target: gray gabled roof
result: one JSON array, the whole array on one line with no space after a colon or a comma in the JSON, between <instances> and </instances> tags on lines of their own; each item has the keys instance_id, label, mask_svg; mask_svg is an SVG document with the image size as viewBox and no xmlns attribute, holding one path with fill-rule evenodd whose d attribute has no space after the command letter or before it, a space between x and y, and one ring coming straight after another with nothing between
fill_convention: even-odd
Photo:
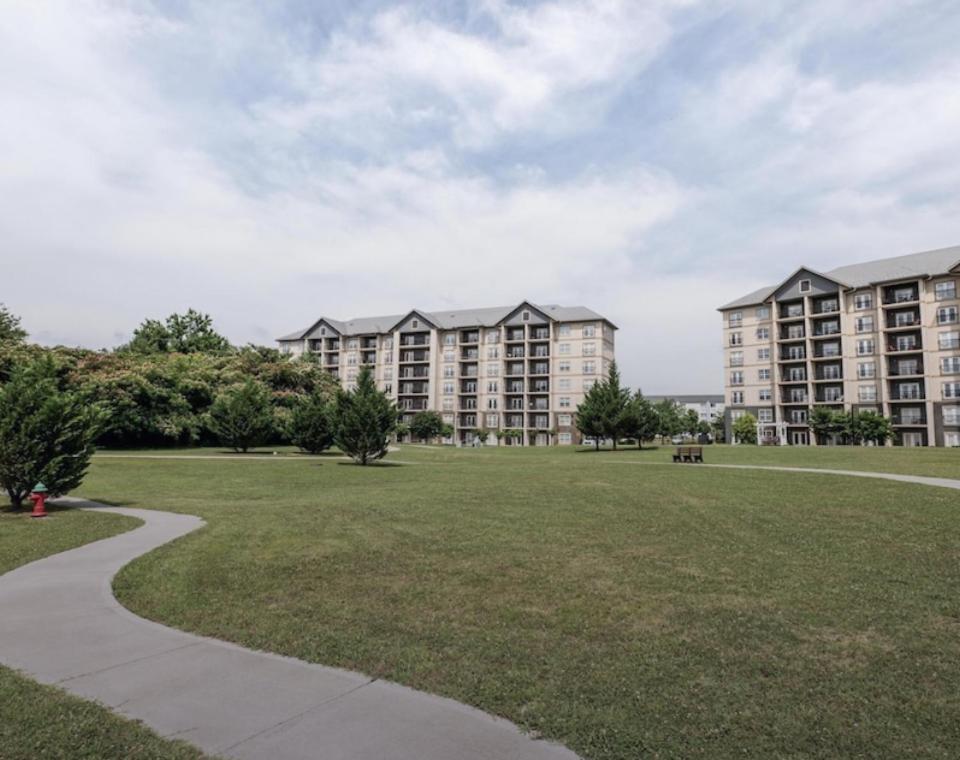
<instances>
[{"instance_id":1,"label":"gray gabled roof","mask_svg":"<svg viewBox=\"0 0 960 760\"><path fill-rule=\"evenodd\" d=\"M479 308L463 310L431 312L415 309L405 314L376 317L366 317L343 321L322 317L306 328L276 339L280 342L301 340L322 321L328 323L342 335L348 336L390 332L411 314L416 313L434 324L440 329L447 330L495 325L517 309L518 305ZM541 305L523 301L532 307L539 310L552 319L564 322L597 320L606 322L616 329L612 322L592 310L582 306L565 307L553 304Z\"/></svg>"},{"instance_id":2,"label":"gray gabled roof","mask_svg":"<svg viewBox=\"0 0 960 760\"><path fill-rule=\"evenodd\" d=\"M916 253L844 266L822 273L827 278L846 285L850 290L880 283L915 277L930 276L947 273L960 264L960 246L951 247ZM721 311L744 306L758 305L767 300L782 283L775 285L761 288L720 307Z\"/></svg>"},{"instance_id":3,"label":"gray gabled roof","mask_svg":"<svg viewBox=\"0 0 960 760\"><path fill-rule=\"evenodd\" d=\"M667 399L675 401L681 404L688 403L695 404L700 403L723 404L726 398L721 394L709 394L699 395L681 394L679 395L658 395L644 396L648 401L655 402Z\"/></svg>"}]
</instances>

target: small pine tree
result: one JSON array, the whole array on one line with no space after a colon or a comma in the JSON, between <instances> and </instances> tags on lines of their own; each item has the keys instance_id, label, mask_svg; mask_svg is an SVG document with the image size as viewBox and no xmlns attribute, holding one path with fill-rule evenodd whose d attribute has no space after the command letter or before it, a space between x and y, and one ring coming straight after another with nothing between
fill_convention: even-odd
<instances>
[{"instance_id":1,"label":"small pine tree","mask_svg":"<svg viewBox=\"0 0 960 760\"><path fill-rule=\"evenodd\" d=\"M576 426L582 436L594 439L595 450L599 450L601 440L604 435L603 415L604 397L605 390L602 382L598 382L588 389L583 399L576 409L575 418Z\"/></svg>"},{"instance_id":2,"label":"small pine tree","mask_svg":"<svg viewBox=\"0 0 960 760\"><path fill-rule=\"evenodd\" d=\"M218 396L212 405L209 412L211 428L223 444L244 453L250 448L264 442L273 431L274 425L270 391L263 384L249 377L242 385L233 388Z\"/></svg>"},{"instance_id":3,"label":"small pine tree","mask_svg":"<svg viewBox=\"0 0 960 760\"><path fill-rule=\"evenodd\" d=\"M355 391L339 391L336 402L337 446L362 466L386 456L390 434L396 430L398 417L396 407L388 397L377 389L370 368L365 366L359 374Z\"/></svg>"},{"instance_id":4,"label":"small pine tree","mask_svg":"<svg viewBox=\"0 0 960 760\"><path fill-rule=\"evenodd\" d=\"M105 415L99 406L85 404L77 394L61 390L58 385L55 366L50 359L41 359L35 363L14 370L9 381L0 388L0 485L6 490L12 507L18 508L37 482L42 482L53 496L64 494L80 486L94 451L93 441L102 427Z\"/></svg>"},{"instance_id":5,"label":"small pine tree","mask_svg":"<svg viewBox=\"0 0 960 760\"><path fill-rule=\"evenodd\" d=\"M305 452L312 454L319 454L333 445L336 432L333 407L326 395L314 392L302 399L294 408L290 423L290 435L292 442Z\"/></svg>"},{"instance_id":6,"label":"small pine tree","mask_svg":"<svg viewBox=\"0 0 960 760\"><path fill-rule=\"evenodd\" d=\"M623 435L637 439L638 448L642 449L644 441L653 440L659 429L659 419L653 405L643 397L642 393L638 390L630 401L622 417Z\"/></svg>"}]
</instances>

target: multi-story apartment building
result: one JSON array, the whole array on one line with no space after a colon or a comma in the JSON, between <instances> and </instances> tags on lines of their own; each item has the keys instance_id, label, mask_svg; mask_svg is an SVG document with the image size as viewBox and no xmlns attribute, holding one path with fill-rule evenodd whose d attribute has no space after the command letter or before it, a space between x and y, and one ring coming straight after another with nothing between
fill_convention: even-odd
<instances>
[{"instance_id":1,"label":"multi-story apartment building","mask_svg":"<svg viewBox=\"0 0 960 760\"><path fill-rule=\"evenodd\" d=\"M605 376L614 358L614 324L586 307L524 304L450 312L411 311L404 315L361 318L344 322L323 316L308 328L277 339L282 352L297 355L313 351L322 365L347 388L352 387L361 366L372 367L378 386L395 400L408 424L419 411L434 410L455 430L452 442L469 445L486 435L489 443L495 430L521 430L520 445L579 444L580 437L574 423L574 411L594 382Z\"/></svg>"},{"instance_id":2,"label":"multi-story apartment building","mask_svg":"<svg viewBox=\"0 0 960 760\"><path fill-rule=\"evenodd\" d=\"M748 412L757 417L761 442L803 445L814 442L807 422L812 406L878 411L891 419L895 429L894 446L960 446L960 301L956 282L960 279L960 246L840 267L821 274L803 266L776 286L762 288L720 308L723 318L727 436L735 419Z\"/></svg>"}]
</instances>

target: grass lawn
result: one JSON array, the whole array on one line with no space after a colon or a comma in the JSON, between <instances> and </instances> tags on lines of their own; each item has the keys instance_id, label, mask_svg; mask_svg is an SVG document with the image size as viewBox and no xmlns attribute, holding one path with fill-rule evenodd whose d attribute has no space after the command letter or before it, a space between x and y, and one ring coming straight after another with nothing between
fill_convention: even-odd
<instances>
[{"instance_id":1,"label":"grass lawn","mask_svg":"<svg viewBox=\"0 0 960 760\"><path fill-rule=\"evenodd\" d=\"M206 528L139 560L121 572L114 587L124 604L151 619L254 647L359 670L468 702L563 742L587 758L688 757L960 757L960 497L950 490L844 477L674 466L629 467L603 463L616 458L663 461L669 450L596 455L568 450L456 450L407 446L391 457L406 464L360 468L334 458L279 455L270 461L145 459L97 459L81 495L114 503L197 514L209 521ZM948 474L950 451L925 459L910 451L844 450L856 469L897 469L890 454L910 455L898 464L922 474ZM790 450L776 462L838 467L837 450ZM771 456L767 449L707 448L708 461Z\"/></svg>"},{"instance_id":2,"label":"grass lawn","mask_svg":"<svg viewBox=\"0 0 960 760\"><path fill-rule=\"evenodd\" d=\"M103 707L68 695L59 689L40 685L10 669L0 666L0 756L3 760L78 759L198 760L205 756L183 743L166 741L138 723L118 717ZM122 516L47 507L52 516L42 520L32 520L25 514L0 513L0 574L41 557L114 535L136 527L140 521Z\"/></svg>"}]
</instances>

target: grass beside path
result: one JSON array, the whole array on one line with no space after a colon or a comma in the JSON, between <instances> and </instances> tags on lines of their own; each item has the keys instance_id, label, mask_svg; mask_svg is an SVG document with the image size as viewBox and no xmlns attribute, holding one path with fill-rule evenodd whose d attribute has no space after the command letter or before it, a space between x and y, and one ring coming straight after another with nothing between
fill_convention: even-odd
<instances>
[{"instance_id":1,"label":"grass beside path","mask_svg":"<svg viewBox=\"0 0 960 760\"><path fill-rule=\"evenodd\" d=\"M201 515L208 527L139 560L122 571L114 585L123 604L152 619L240 644L361 671L467 702L563 742L590 760L633 760L639 757L960 757L960 599L960 509L955 491L839 476L700 468L694 466L606 467L599 460L620 457L663 461L669 450L595 455L568 450L463 450L405 447L395 458L416 464L367 469L329 458L279 457L273 466L246 467L233 460L95 460L82 494L90 498ZM707 451L708 461L762 451L718 447Z\"/></svg>"},{"instance_id":2,"label":"grass beside path","mask_svg":"<svg viewBox=\"0 0 960 760\"><path fill-rule=\"evenodd\" d=\"M206 756L183 743L165 740L141 724L117 716L102 706L73 697L56 688L42 685L8 668L0 666L0 758L8 760L199 760ZM139 520L124 516L52 507L48 505L49 518L31 519L27 513L0 512L0 574L31 561L135 528L140 524Z\"/></svg>"}]
</instances>

